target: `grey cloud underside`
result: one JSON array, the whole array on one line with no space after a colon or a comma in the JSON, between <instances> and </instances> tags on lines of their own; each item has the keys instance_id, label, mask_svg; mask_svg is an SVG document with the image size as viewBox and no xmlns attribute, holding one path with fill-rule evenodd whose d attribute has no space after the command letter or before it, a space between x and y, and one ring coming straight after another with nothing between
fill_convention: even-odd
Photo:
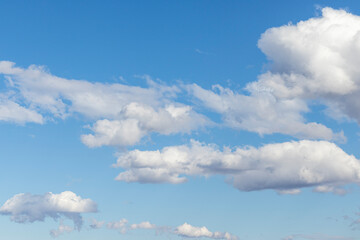
<instances>
[{"instance_id":1,"label":"grey cloud underside","mask_svg":"<svg viewBox=\"0 0 360 240\"><path fill-rule=\"evenodd\" d=\"M122 154L118 159L114 167L119 167L125 170L117 176L115 180L130 182L155 183L170 183L177 184L187 181L187 176L200 176L223 175L227 177L229 182L236 188L243 191L250 191L268 189L273 189L283 193L298 193L302 187L313 187L315 191L324 192L344 193L343 186L352 183L358 183L360 179L360 162L353 156L346 153L333 143L325 141L317 141L304 140L266 145L259 148L250 147L220 150L214 145L207 145L193 140L189 145L170 146L157 151L143 151L135 150Z\"/></svg>"}]
</instances>

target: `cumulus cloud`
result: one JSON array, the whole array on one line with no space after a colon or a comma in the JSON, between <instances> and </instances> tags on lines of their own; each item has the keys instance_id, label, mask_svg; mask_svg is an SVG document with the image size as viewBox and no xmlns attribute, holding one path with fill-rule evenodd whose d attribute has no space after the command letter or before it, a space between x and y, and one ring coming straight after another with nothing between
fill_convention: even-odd
<instances>
[{"instance_id":1,"label":"cumulus cloud","mask_svg":"<svg viewBox=\"0 0 360 240\"><path fill-rule=\"evenodd\" d=\"M238 240L236 239L239 239L235 236L227 232L212 232L208 230L205 226L201 227L196 227L191 225L187 223L184 223L184 224L177 227L174 231L174 233L180 236L190 238L198 238L203 237L215 239Z\"/></svg>"},{"instance_id":2,"label":"cumulus cloud","mask_svg":"<svg viewBox=\"0 0 360 240\"><path fill-rule=\"evenodd\" d=\"M65 118L76 113L96 121L94 125L90 128L95 134L87 134L82 136L82 141L90 147L96 147L104 145L110 145L123 146L132 145L140 141L143 136L152 132L168 135L176 133L188 133L211 123L206 117L195 112L190 106L175 102L176 95L181 90L176 86L169 86L155 82L148 76L141 76L149 83L147 88L119 84L93 83L83 80L70 80L52 75L43 67L33 65L27 68L16 67L14 62L0 61L0 74L5 76L8 87L8 92L4 96L11 94L16 101L10 101L8 97L0 97L0 120L24 123L29 122L44 123L44 116L51 118Z\"/></svg>"},{"instance_id":3,"label":"cumulus cloud","mask_svg":"<svg viewBox=\"0 0 360 240\"><path fill-rule=\"evenodd\" d=\"M328 128L320 123L306 121L304 114L311 111L313 104L319 104L327 107L325 113L336 119L353 119L360 123L360 71L356 63L360 61L360 17L342 10L337 10L330 8L323 8L321 16L297 23L268 29L261 37L258 42L259 47L271 62L269 70L258 77L257 81L248 83L245 88L246 94L235 92L217 85L211 90L206 90L195 84L186 86L189 92L199 100L201 104L222 115L225 123L231 127L263 134L280 133L293 136L302 139L310 139L339 140L344 139L341 133L334 133Z\"/></svg>"},{"instance_id":4,"label":"cumulus cloud","mask_svg":"<svg viewBox=\"0 0 360 240\"><path fill-rule=\"evenodd\" d=\"M335 114L339 117L348 117L360 122L360 106L357 100L360 95L360 71L357 65L360 54L360 17L342 10L337 10L330 8L323 8L322 16L297 23L269 29L262 35L258 43L259 47L273 63L270 71L260 76L258 81L249 84L247 88L251 91L258 89L271 89L272 94L280 99L291 99L295 98L306 99L317 99L329 107L329 112Z\"/></svg>"},{"instance_id":5,"label":"cumulus cloud","mask_svg":"<svg viewBox=\"0 0 360 240\"><path fill-rule=\"evenodd\" d=\"M332 192L340 194L345 193L341 186L351 183L358 183L360 179L360 162L353 156L346 153L335 144L325 141L312 141L308 140L296 141L274 144L268 144L258 148L250 147L237 147L233 149L225 148L221 150L215 145L208 145L192 140L190 145L171 146L155 151L147 151L133 150L122 154L118 159L114 167L119 167L125 170L115 178L120 181L148 183L182 183L188 180L186 176L199 176L224 175L233 186L242 191L250 191L268 189L274 189L281 193L299 193L302 187L313 187L316 192Z\"/></svg>"},{"instance_id":6,"label":"cumulus cloud","mask_svg":"<svg viewBox=\"0 0 360 240\"><path fill-rule=\"evenodd\" d=\"M0 209L0 214L5 215L9 215L12 221L19 223L33 222L38 221L44 221L48 217L56 219L63 217L73 220L76 229L80 230L83 221L81 213L96 212L97 210L97 206L95 202L90 199L82 199L81 197L70 191L66 191L59 194L54 194L50 192L43 195L33 195L29 193L24 193L18 194L7 200Z\"/></svg>"}]
</instances>

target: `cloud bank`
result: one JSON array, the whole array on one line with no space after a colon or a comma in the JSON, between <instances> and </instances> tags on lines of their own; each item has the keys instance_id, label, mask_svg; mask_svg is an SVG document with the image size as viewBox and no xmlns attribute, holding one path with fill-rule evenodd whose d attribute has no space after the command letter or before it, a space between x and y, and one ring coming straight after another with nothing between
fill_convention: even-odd
<instances>
[{"instance_id":1,"label":"cloud bank","mask_svg":"<svg viewBox=\"0 0 360 240\"><path fill-rule=\"evenodd\" d=\"M358 183L360 179L360 162L353 156L346 153L335 144L325 141L312 141L308 140L296 141L274 144L268 144L258 148L250 147L238 147L234 149L225 148L220 151L216 145L207 145L193 140L189 145L171 146L155 151L143 151L135 150L124 153L119 157L114 167L119 167L125 170L115 178L120 181L148 183L170 183L177 184L187 181L187 176L200 176L223 175L227 177L229 182L236 188L242 191L251 191L267 189L273 189L283 193L298 193L302 187L313 187L315 191L324 192L344 193L342 186L351 183Z\"/></svg>"},{"instance_id":2,"label":"cloud bank","mask_svg":"<svg viewBox=\"0 0 360 240\"><path fill-rule=\"evenodd\" d=\"M124 234L131 230L143 229L148 230L156 230L157 233L167 233L179 236L185 238L202 238L202 237L206 238L215 239L234 240L238 240L238 237L227 232L212 232L205 227L206 226L200 227L193 226L187 223L185 223L175 228L168 226L158 226L149 222L149 221L142 222L138 224L129 224L127 219L122 219L118 221L108 222L106 226L109 229L118 230L122 234ZM96 227L92 229L97 229Z\"/></svg>"}]
</instances>

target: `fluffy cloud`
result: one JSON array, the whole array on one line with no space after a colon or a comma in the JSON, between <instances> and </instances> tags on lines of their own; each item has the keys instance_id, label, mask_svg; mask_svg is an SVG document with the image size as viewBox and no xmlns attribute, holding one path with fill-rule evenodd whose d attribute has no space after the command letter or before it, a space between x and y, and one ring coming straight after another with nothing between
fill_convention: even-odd
<instances>
[{"instance_id":1,"label":"fluffy cloud","mask_svg":"<svg viewBox=\"0 0 360 240\"><path fill-rule=\"evenodd\" d=\"M177 227L174 231L174 233L183 237L194 238L206 237L207 238L218 239L235 240L239 239L237 237L227 232L212 232L208 230L205 226L201 227L196 227L191 225L187 223L184 223L184 224Z\"/></svg>"},{"instance_id":2,"label":"fluffy cloud","mask_svg":"<svg viewBox=\"0 0 360 240\"><path fill-rule=\"evenodd\" d=\"M75 114L80 114L97 122L90 128L95 134L82 135L82 140L88 147L96 147L104 145L110 145L123 146L132 145L140 141L142 137L152 132L156 132L161 134L188 133L210 123L207 118L193 111L191 107L174 101L180 89L175 86L168 86L156 83L147 76L143 76L148 83L148 88L144 88L119 84L92 83L87 81L77 80L69 80L52 75L42 67L32 65L27 69L16 67L14 62L0 61L0 74L4 75L6 80L9 91L4 96L11 92L16 101L10 101L8 97L0 98L0 120L24 123L29 122L44 123L44 114L49 118L63 118Z\"/></svg>"},{"instance_id":3,"label":"fluffy cloud","mask_svg":"<svg viewBox=\"0 0 360 240\"><path fill-rule=\"evenodd\" d=\"M345 116L360 121L360 106L357 100L360 96L360 71L357 65L360 54L360 17L351 14L343 10L336 10L329 8L323 8L321 17L302 21L295 25L289 25L268 29L261 37L258 43L260 48L272 62L272 67L270 71L260 76L258 81L247 85L250 92L259 89L270 89L273 95L280 99L291 99L295 98L308 99L318 99L328 106L331 113L335 113L338 117Z\"/></svg>"},{"instance_id":4,"label":"fluffy cloud","mask_svg":"<svg viewBox=\"0 0 360 240\"><path fill-rule=\"evenodd\" d=\"M269 71L259 76L257 81L248 83L245 88L247 94L238 93L220 86L214 86L214 90L206 90L194 84L187 86L189 92L199 100L203 105L216 112L222 114L225 122L228 126L255 132L261 134L282 133L302 139L323 139L327 140L343 138L341 133L334 134L332 130L319 123L306 121L303 114L311 111L311 104L321 104L327 107L326 113L337 119L355 119L359 124L360 120L360 71L357 64L360 60L360 17L351 14L343 10L336 10L329 8L323 8L321 16L297 23L268 29L260 38L258 45L272 63Z\"/></svg>"},{"instance_id":5,"label":"fluffy cloud","mask_svg":"<svg viewBox=\"0 0 360 240\"><path fill-rule=\"evenodd\" d=\"M225 147L221 152L216 145L206 145L192 140L190 145L171 146L155 151L143 151L135 150L122 154L118 159L114 167L120 167L126 170L117 176L115 180L130 182L155 183L181 183L187 181L186 176L196 175L205 176L220 174L228 177L230 182L238 189L244 191L250 191L266 189L273 189L283 193L298 193L302 187L314 187L314 191L323 192L345 193L341 186L351 183L358 183L360 179L360 162L353 156L346 153L333 143L325 141L317 141L304 140L273 144L268 144L258 148L249 147L230 149Z\"/></svg>"},{"instance_id":6,"label":"fluffy cloud","mask_svg":"<svg viewBox=\"0 0 360 240\"><path fill-rule=\"evenodd\" d=\"M10 216L12 221L22 223L40 221L44 221L47 216L56 220L61 217L69 218L74 221L75 228L79 230L81 227L83 222L81 213L96 212L97 210L97 206L95 202L90 199L82 199L81 197L70 191L66 191L59 194L54 194L50 192L43 195L33 195L28 193L24 194L25 193L18 194L6 201L0 209L0 214Z\"/></svg>"}]
</instances>

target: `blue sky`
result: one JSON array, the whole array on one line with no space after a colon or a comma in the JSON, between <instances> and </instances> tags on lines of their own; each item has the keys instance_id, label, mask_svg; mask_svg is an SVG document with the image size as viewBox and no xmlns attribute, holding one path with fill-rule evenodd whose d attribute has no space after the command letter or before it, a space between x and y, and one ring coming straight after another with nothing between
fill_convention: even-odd
<instances>
[{"instance_id":1,"label":"blue sky","mask_svg":"<svg viewBox=\"0 0 360 240\"><path fill-rule=\"evenodd\" d=\"M360 170L359 132L360 114L360 72L357 65L360 59L360 2L354 1L260 1L0 1L0 158L1 162L0 187L0 237L6 239L72 239L76 240L115 239L168 239L285 240L360 240L359 196Z\"/></svg>"}]
</instances>

